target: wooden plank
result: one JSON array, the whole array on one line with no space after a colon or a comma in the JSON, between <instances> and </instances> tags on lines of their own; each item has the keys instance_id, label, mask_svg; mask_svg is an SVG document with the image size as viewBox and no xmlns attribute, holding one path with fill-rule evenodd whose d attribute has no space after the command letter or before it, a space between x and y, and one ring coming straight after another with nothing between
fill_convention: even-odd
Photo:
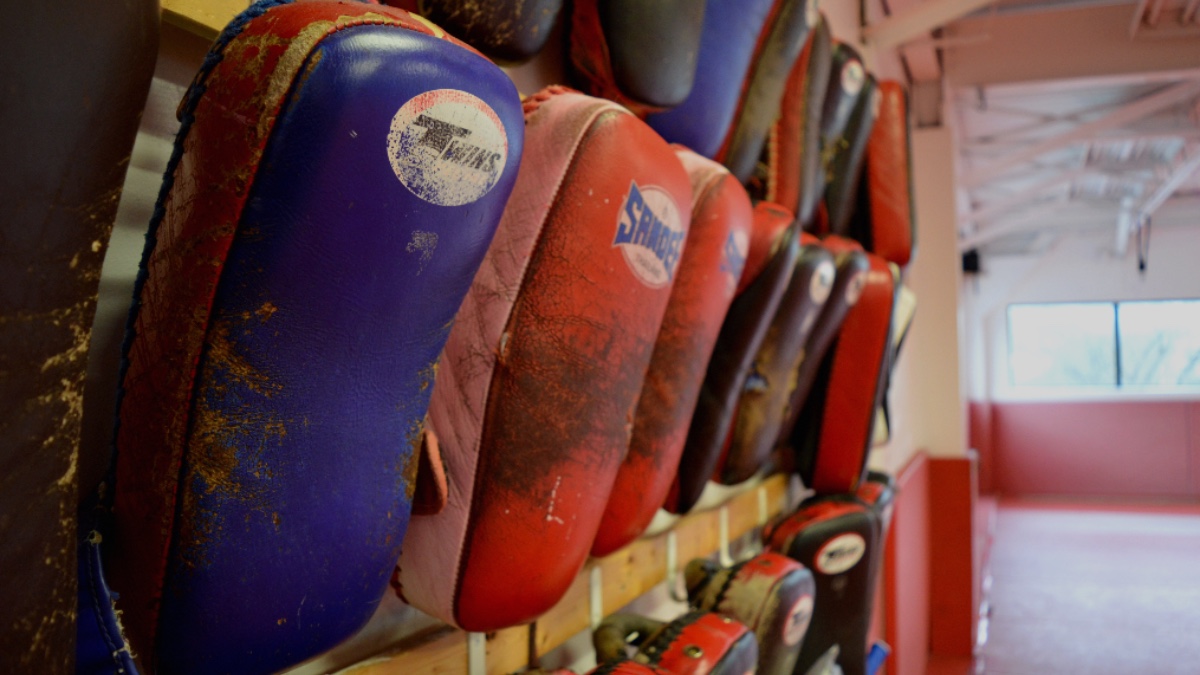
<instances>
[{"instance_id":1,"label":"wooden plank","mask_svg":"<svg viewBox=\"0 0 1200 675\"><path fill-rule=\"evenodd\" d=\"M603 616L612 614L664 581L667 576L666 532L651 538L641 539L604 558L589 560L559 603L530 626L521 626L491 633L487 638L487 672L491 675L513 672L524 668L532 657L539 657L558 647L577 634L590 628L591 606L590 579L594 568L599 570L601 582L600 594ZM468 662L466 633L446 627L416 642L398 646L387 654L342 671L348 675L399 675L412 672L426 672L441 675L466 675ZM759 486L736 496L723 507L728 510L729 536L732 541L758 527L762 518L759 490L766 492L767 518L780 513L787 504L787 478L773 475ZM687 515L674 528L680 569L693 558L710 556L720 545L718 531L719 509Z\"/></svg>"},{"instance_id":2,"label":"wooden plank","mask_svg":"<svg viewBox=\"0 0 1200 675\"><path fill-rule=\"evenodd\" d=\"M214 40L223 28L239 13L244 10L251 4L250 0L161 0L162 14L163 21L174 25L196 34L207 40Z\"/></svg>"}]
</instances>

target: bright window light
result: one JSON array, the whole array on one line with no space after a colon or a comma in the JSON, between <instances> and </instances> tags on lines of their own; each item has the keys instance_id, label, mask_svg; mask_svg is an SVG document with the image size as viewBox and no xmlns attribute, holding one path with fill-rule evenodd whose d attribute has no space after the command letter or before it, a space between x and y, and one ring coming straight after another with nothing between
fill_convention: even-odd
<instances>
[{"instance_id":1,"label":"bright window light","mask_svg":"<svg viewBox=\"0 0 1200 675\"><path fill-rule=\"evenodd\" d=\"M1010 360L1010 373L1013 384L1019 386L1112 386L1117 385L1114 307L1112 303L1057 303L1012 305L1008 309Z\"/></svg>"}]
</instances>

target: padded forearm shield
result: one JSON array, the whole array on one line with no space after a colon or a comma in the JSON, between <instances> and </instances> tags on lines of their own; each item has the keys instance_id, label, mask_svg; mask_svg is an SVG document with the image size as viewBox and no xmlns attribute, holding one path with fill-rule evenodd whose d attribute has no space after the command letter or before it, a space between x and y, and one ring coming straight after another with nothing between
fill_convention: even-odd
<instances>
[{"instance_id":1,"label":"padded forearm shield","mask_svg":"<svg viewBox=\"0 0 1200 675\"><path fill-rule=\"evenodd\" d=\"M665 498L676 473L704 375L724 319L744 269L753 217L750 202L743 187L720 165L678 146L676 152L691 179L694 198L688 239L638 403L629 449L617 478L591 552L594 556L604 556L636 538L648 525Z\"/></svg>"},{"instance_id":2,"label":"padded forearm shield","mask_svg":"<svg viewBox=\"0 0 1200 675\"><path fill-rule=\"evenodd\" d=\"M530 59L542 49L562 8L562 0L419 0L418 7L421 13L456 37L478 49L489 57L501 62L520 62Z\"/></svg>"},{"instance_id":3,"label":"padded forearm shield","mask_svg":"<svg viewBox=\"0 0 1200 675\"><path fill-rule=\"evenodd\" d=\"M878 84L881 102L879 113L866 147L865 166L857 199L857 208L850 223L849 235L863 244L867 250L902 267L908 264L914 249L915 227L911 158L909 109L906 92L900 82L884 81Z\"/></svg>"},{"instance_id":4,"label":"padded forearm shield","mask_svg":"<svg viewBox=\"0 0 1200 675\"><path fill-rule=\"evenodd\" d=\"M449 502L440 514L414 519L397 568L401 597L426 612L470 630L485 631L530 621L558 601L585 562L626 449L636 406L684 248L690 215L691 189L687 175L672 149L641 121L616 104L554 86L525 101L527 155L514 192L495 239L465 301L439 363L430 412L449 480Z\"/></svg>"},{"instance_id":5,"label":"padded forearm shield","mask_svg":"<svg viewBox=\"0 0 1200 675\"><path fill-rule=\"evenodd\" d=\"M135 651L163 673L273 672L328 649L365 623L384 592L408 522L416 461L435 363L458 307L487 248L516 175L523 142L517 94L508 78L488 60L403 11L367 5L307 2L279 6L260 2L234 21L221 36L181 106L183 125L150 231L130 326L118 427L113 534L108 551L109 571Z\"/></svg>"}]
</instances>

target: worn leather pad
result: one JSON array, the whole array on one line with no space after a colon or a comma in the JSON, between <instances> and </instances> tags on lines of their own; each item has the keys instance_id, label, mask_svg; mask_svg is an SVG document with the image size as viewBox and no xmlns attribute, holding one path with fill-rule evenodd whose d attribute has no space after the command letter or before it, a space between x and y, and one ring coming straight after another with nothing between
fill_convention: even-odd
<instances>
[{"instance_id":1,"label":"worn leather pad","mask_svg":"<svg viewBox=\"0 0 1200 675\"><path fill-rule=\"evenodd\" d=\"M890 365L892 319L898 285L895 268L881 258L868 254L870 266L859 299L847 313L835 342L826 354L792 434L791 443L796 453L796 466L805 484L820 494L852 493L858 486L871 444L877 409L881 403L887 371ZM832 236L823 241L833 251L858 249L858 243Z\"/></svg>"},{"instance_id":2,"label":"worn leather pad","mask_svg":"<svg viewBox=\"0 0 1200 675\"><path fill-rule=\"evenodd\" d=\"M867 639L874 596L871 574L872 561L877 559L879 546L878 530L869 509L850 496L814 497L802 503L795 513L769 526L764 534L768 549L786 555L811 570L815 584L815 602L811 620L794 672L804 673L834 645L839 647L838 663L846 675L866 675Z\"/></svg>"},{"instance_id":3,"label":"worn leather pad","mask_svg":"<svg viewBox=\"0 0 1200 675\"><path fill-rule=\"evenodd\" d=\"M448 503L439 515L415 518L398 565L401 597L424 611L469 630L486 631L530 621L557 602L585 562L628 443L630 426L683 251L690 217L691 190L688 177L672 149L645 124L614 103L554 86L525 101L527 153L538 161L523 163L514 193L486 259L465 300L438 367L430 413L450 482Z\"/></svg>"},{"instance_id":4,"label":"worn leather pad","mask_svg":"<svg viewBox=\"0 0 1200 675\"><path fill-rule=\"evenodd\" d=\"M894 81L881 81L878 86L881 102L879 113L866 146L865 165L857 198L857 206L849 227L849 236L861 242L867 250L902 267L908 264L913 252L915 235L914 205L912 187L910 125L907 95L902 84Z\"/></svg>"},{"instance_id":5,"label":"worn leather pad","mask_svg":"<svg viewBox=\"0 0 1200 675\"><path fill-rule=\"evenodd\" d=\"M764 552L750 559L726 568L720 568L704 558L690 562L686 570L689 604L696 609L716 612L746 625L756 636L760 647L756 673L760 675L791 675L810 621L814 605L814 583L812 573L798 562L776 552Z\"/></svg>"},{"instance_id":6,"label":"worn leather pad","mask_svg":"<svg viewBox=\"0 0 1200 675\"><path fill-rule=\"evenodd\" d=\"M829 348L836 338L847 313L857 301L866 282L869 262L864 251L847 246L833 255L836 271L832 289L809 335L804 348L804 357L800 360L795 377L795 387L790 391L779 438L783 442L788 442Z\"/></svg>"},{"instance_id":7,"label":"worn leather pad","mask_svg":"<svg viewBox=\"0 0 1200 675\"><path fill-rule=\"evenodd\" d=\"M824 200L830 231L840 236L849 236L851 220L856 203L856 196L862 172L863 158L879 109L881 101L875 78L867 74L851 115L831 157L828 172L829 180L825 191Z\"/></svg>"},{"instance_id":8,"label":"worn leather pad","mask_svg":"<svg viewBox=\"0 0 1200 675\"><path fill-rule=\"evenodd\" d=\"M759 652L754 633L744 624L727 616L707 611L692 610L665 624L639 615L617 614L605 619L592 635L598 662L619 664L625 657L627 645L637 646L637 651L633 658L649 666L676 675L741 675L754 672Z\"/></svg>"},{"instance_id":9,"label":"worn leather pad","mask_svg":"<svg viewBox=\"0 0 1200 675\"><path fill-rule=\"evenodd\" d=\"M80 476L95 475L80 468L104 463L98 453L79 453L82 398L100 274L138 122L154 66L158 36L158 2L139 0L99 9L87 2L69 2L46 8L5 2L0 13L9 29L0 50L0 79L4 84L4 102L0 106L0 151L9 161L0 174L0 202L5 205L0 234L0 428L0 569L10 571L0 590L4 621L0 634L0 673L73 673L76 593L76 512Z\"/></svg>"},{"instance_id":10,"label":"worn leather pad","mask_svg":"<svg viewBox=\"0 0 1200 675\"><path fill-rule=\"evenodd\" d=\"M489 57L500 62L518 63L529 59L541 51L561 10L563 0L418 0L419 12L458 38L478 49Z\"/></svg>"},{"instance_id":11,"label":"worn leather pad","mask_svg":"<svg viewBox=\"0 0 1200 675\"><path fill-rule=\"evenodd\" d=\"M812 29L801 53L788 76L778 118L772 128L765 151L766 199L793 211L803 227L809 224L821 195L823 176L820 152L821 115L831 71L831 36L827 21L822 17Z\"/></svg>"},{"instance_id":12,"label":"worn leather pad","mask_svg":"<svg viewBox=\"0 0 1200 675\"><path fill-rule=\"evenodd\" d=\"M720 165L677 145L675 151L690 177L693 195L691 227L637 407L629 449L622 464L592 548L592 555L604 556L633 540L645 529L664 500L674 479L706 368L743 271L748 251L753 212L744 188Z\"/></svg>"},{"instance_id":13,"label":"worn leather pad","mask_svg":"<svg viewBox=\"0 0 1200 675\"><path fill-rule=\"evenodd\" d=\"M682 103L691 91L696 71L706 0L665 0L649 3L642 0L576 0L572 5L570 57L580 86L593 95L614 100L640 114L670 108Z\"/></svg>"},{"instance_id":14,"label":"worn leather pad","mask_svg":"<svg viewBox=\"0 0 1200 675\"><path fill-rule=\"evenodd\" d=\"M754 359L740 395L728 451L717 477L720 483L732 485L750 479L767 459L779 436L789 396L795 385L798 368L805 356L804 345L831 291L835 275L833 255L821 246L816 238L805 234L804 242L791 279Z\"/></svg>"},{"instance_id":15,"label":"worn leather pad","mask_svg":"<svg viewBox=\"0 0 1200 675\"><path fill-rule=\"evenodd\" d=\"M799 253L798 233L791 213L767 202L761 202L755 206L749 253L737 294L723 323L696 403L676 478L663 508L675 513L686 513L695 504L719 462L733 423L738 400L751 366L792 275Z\"/></svg>"},{"instance_id":16,"label":"worn leather pad","mask_svg":"<svg viewBox=\"0 0 1200 675\"><path fill-rule=\"evenodd\" d=\"M764 30L778 0L707 0L695 77L690 94L681 104L670 110L649 116L646 121L668 141L685 145L703 156L723 161L721 152L735 123L747 84L752 73Z\"/></svg>"},{"instance_id":17,"label":"worn leather pad","mask_svg":"<svg viewBox=\"0 0 1200 675\"><path fill-rule=\"evenodd\" d=\"M830 61L830 73L821 110L820 133L821 174L815 187L818 195L817 201L823 203L827 187L835 178L834 159L844 150L847 143L845 135L849 124L867 81L867 75L860 56L851 46L834 40ZM806 230L822 236L829 233L827 214L805 222Z\"/></svg>"},{"instance_id":18,"label":"worn leather pad","mask_svg":"<svg viewBox=\"0 0 1200 675\"><path fill-rule=\"evenodd\" d=\"M813 26L819 19L815 0L777 0L764 32L731 129L720 153L722 160L739 181L746 182L752 177L771 128L778 117L788 78L805 44Z\"/></svg>"},{"instance_id":19,"label":"worn leather pad","mask_svg":"<svg viewBox=\"0 0 1200 675\"><path fill-rule=\"evenodd\" d=\"M494 231L520 163L523 124L512 82L488 60L403 11L365 5L308 2L278 6L256 5L223 32L181 107L183 125L147 242L125 359L118 427L113 531L107 552L108 570L135 650L149 666L171 673L270 673L331 647L364 624L383 595L408 522L416 459L437 356Z\"/></svg>"}]
</instances>

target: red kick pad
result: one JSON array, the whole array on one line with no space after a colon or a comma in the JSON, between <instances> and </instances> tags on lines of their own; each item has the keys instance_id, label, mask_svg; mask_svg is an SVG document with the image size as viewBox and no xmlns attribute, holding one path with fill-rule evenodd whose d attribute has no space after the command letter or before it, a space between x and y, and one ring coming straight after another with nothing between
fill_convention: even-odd
<instances>
[{"instance_id":1,"label":"red kick pad","mask_svg":"<svg viewBox=\"0 0 1200 675\"><path fill-rule=\"evenodd\" d=\"M881 403L891 352L892 319L898 286L896 268L877 256L867 255L870 265L860 297L847 314L836 341L822 363L813 388L799 416L791 441L796 452L797 468L805 484L820 494L837 494L855 491L863 473L872 438L876 410ZM832 236L822 241L834 253L861 248L855 242Z\"/></svg>"},{"instance_id":2,"label":"red kick pad","mask_svg":"<svg viewBox=\"0 0 1200 675\"><path fill-rule=\"evenodd\" d=\"M745 625L729 617L705 611L692 610L667 624L634 614L617 614L609 617L594 631L593 640L598 661L603 665L593 673L606 672L605 665L623 663L628 658L626 645L638 647L633 660L675 675L743 675L754 672L759 652L755 635Z\"/></svg>"},{"instance_id":3,"label":"red kick pad","mask_svg":"<svg viewBox=\"0 0 1200 675\"><path fill-rule=\"evenodd\" d=\"M643 123L616 104L554 86L525 101L526 149L536 161L524 162L497 234L462 306L438 366L430 408L430 424L437 436L448 479L448 502L440 514L413 518L398 565L398 593L415 607L471 631L488 631L533 620L561 598L585 561L629 441L630 427L687 236L692 187L673 150Z\"/></svg>"},{"instance_id":4,"label":"red kick pad","mask_svg":"<svg viewBox=\"0 0 1200 675\"><path fill-rule=\"evenodd\" d=\"M603 556L625 545L641 534L663 502L674 478L708 363L746 263L753 213L746 191L723 166L677 145L676 152L691 178L694 197L688 239L637 408L629 450L622 465L592 549L592 555Z\"/></svg>"},{"instance_id":5,"label":"red kick pad","mask_svg":"<svg viewBox=\"0 0 1200 675\"><path fill-rule=\"evenodd\" d=\"M866 147L865 168L858 194L858 206L851 223L850 234L869 251L900 266L908 265L914 246L914 226L908 101L903 85L894 81L882 81L878 86L881 101L878 115Z\"/></svg>"}]
</instances>

